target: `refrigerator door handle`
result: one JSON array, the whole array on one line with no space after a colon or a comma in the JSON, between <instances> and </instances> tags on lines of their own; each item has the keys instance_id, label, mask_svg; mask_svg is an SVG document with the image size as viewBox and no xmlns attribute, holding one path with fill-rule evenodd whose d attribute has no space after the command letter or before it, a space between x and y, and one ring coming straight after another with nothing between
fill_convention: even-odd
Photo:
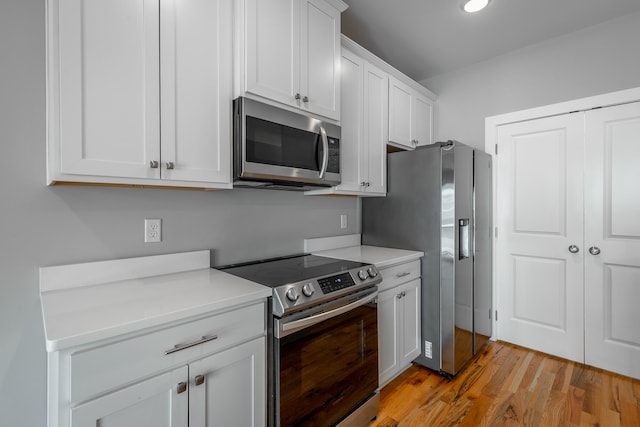
<instances>
[{"instance_id":1,"label":"refrigerator door handle","mask_svg":"<svg viewBox=\"0 0 640 427\"><path fill-rule=\"evenodd\" d=\"M459 234L458 232L459 241L458 260L469 258L470 254L470 242L469 223L469 219L468 218L464 219L458 219Z\"/></svg>"}]
</instances>

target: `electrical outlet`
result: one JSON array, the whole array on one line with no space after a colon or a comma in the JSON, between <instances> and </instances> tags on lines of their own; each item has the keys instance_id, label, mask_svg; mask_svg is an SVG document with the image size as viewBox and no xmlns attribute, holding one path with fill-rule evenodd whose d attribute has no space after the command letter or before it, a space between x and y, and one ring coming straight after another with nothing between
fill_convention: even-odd
<instances>
[{"instance_id":1,"label":"electrical outlet","mask_svg":"<svg viewBox=\"0 0 640 427\"><path fill-rule=\"evenodd\" d=\"M161 242L162 238L162 232L161 219L145 219L144 223L145 229L144 242Z\"/></svg>"},{"instance_id":2,"label":"electrical outlet","mask_svg":"<svg viewBox=\"0 0 640 427\"><path fill-rule=\"evenodd\" d=\"M346 229L347 227L347 216L346 214L342 214L341 213L340 218L341 229Z\"/></svg>"},{"instance_id":3,"label":"electrical outlet","mask_svg":"<svg viewBox=\"0 0 640 427\"><path fill-rule=\"evenodd\" d=\"M432 354L432 343L428 341L425 340L424 345L424 352L425 352L424 356L431 359L433 357Z\"/></svg>"}]
</instances>

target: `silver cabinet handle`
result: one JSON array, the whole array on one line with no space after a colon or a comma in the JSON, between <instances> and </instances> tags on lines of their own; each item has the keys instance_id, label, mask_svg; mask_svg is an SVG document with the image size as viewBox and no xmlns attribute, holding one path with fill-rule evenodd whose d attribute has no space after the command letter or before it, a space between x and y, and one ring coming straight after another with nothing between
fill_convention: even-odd
<instances>
[{"instance_id":1,"label":"silver cabinet handle","mask_svg":"<svg viewBox=\"0 0 640 427\"><path fill-rule=\"evenodd\" d=\"M202 375L197 375L194 380L196 386L200 386L201 385L205 382L205 377Z\"/></svg>"},{"instance_id":2,"label":"silver cabinet handle","mask_svg":"<svg viewBox=\"0 0 640 427\"><path fill-rule=\"evenodd\" d=\"M405 297L406 296L406 292L404 291L401 292L402 297Z\"/></svg>"},{"instance_id":3,"label":"silver cabinet handle","mask_svg":"<svg viewBox=\"0 0 640 427\"><path fill-rule=\"evenodd\" d=\"M303 99L302 99L304 103L308 103L309 101L309 100L308 96L304 96Z\"/></svg>"},{"instance_id":4,"label":"silver cabinet handle","mask_svg":"<svg viewBox=\"0 0 640 427\"><path fill-rule=\"evenodd\" d=\"M575 245L570 245L568 248L568 250L569 252L574 254L579 252L579 247Z\"/></svg>"},{"instance_id":5,"label":"silver cabinet handle","mask_svg":"<svg viewBox=\"0 0 640 427\"><path fill-rule=\"evenodd\" d=\"M170 349L165 351L164 354L167 355L186 349L217 339L219 337L216 335L212 335L208 336L204 336L199 340L190 343L184 344L178 344L174 346L174 347Z\"/></svg>"},{"instance_id":6,"label":"silver cabinet handle","mask_svg":"<svg viewBox=\"0 0 640 427\"><path fill-rule=\"evenodd\" d=\"M398 299L401 299L402 297L402 293L400 293L396 295L397 300Z\"/></svg>"},{"instance_id":7,"label":"silver cabinet handle","mask_svg":"<svg viewBox=\"0 0 640 427\"><path fill-rule=\"evenodd\" d=\"M370 182L366 182L366 187L370 187Z\"/></svg>"},{"instance_id":8,"label":"silver cabinet handle","mask_svg":"<svg viewBox=\"0 0 640 427\"><path fill-rule=\"evenodd\" d=\"M153 168L154 169L159 167L159 162L155 160L151 160L150 163L150 168Z\"/></svg>"},{"instance_id":9,"label":"silver cabinet handle","mask_svg":"<svg viewBox=\"0 0 640 427\"><path fill-rule=\"evenodd\" d=\"M325 128L321 124L320 129L320 133L322 141L323 147L323 158L321 168L319 175L319 178L322 179L328 167L329 154L329 150L328 139Z\"/></svg>"},{"instance_id":10,"label":"silver cabinet handle","mask_svg":"<svg viewBox=\"0 0 640 427\"><path fill-rule=\"evenodd\" d=\"M175 166L174 162L166 162L166 169L170 169L170 170L175 168Z\"/></svg>"},{"instance_id":11,"label":"silver cabinet handle","mask_svg":"<svg viewBox=\"0 0 640 427\"><path fill-rule=\"evenodd\" d=\"M590 254L596 256L594 255L598 255L602 252L601 251L598 247L594 246L593 246L589 248L589 252Z\"/></svg>"},{"instance_id":12,"label":"silver cabinet handle","mask_svg":"<svg viewBox=\"0 0 640 427\"><path fill-rule=\"evenodd\" d=\"M410 272L405 272L401 273L397 273L395 277L397 278L401 278L407 276L411 274Z\"/></svg>"},{"instance_id":13,"label":"silver cabinet handle","mask_svg":"<svg viewBox=\"0 0 640 427\"><path fill-rule=\"evenodd\" d=\"M362 181L360 184L360 186L364 186L362 187L366 186L366 182Z\"/></svg>"},{"instance_id":14,"label":"silver cabinet handle","mask_svg":"<svg viewBox=\"0 0 640 427\"><path fill-rule=\"evenodd\" d=\"M177 386L177 394L179 394L184 393L187 389L187 383L185 382L179 382Z\"/></svg>"},{"instance_id":15,"label":"silver cabinet handle","mask_svg":"<svg viewBox=\"0 0 640 427\"><path fill-rule=\"evenodd\" d=\"M298 93L296 93L294 97L296 100L300 100L301 99L301 95Z\"/></svg>"}]
</instances>

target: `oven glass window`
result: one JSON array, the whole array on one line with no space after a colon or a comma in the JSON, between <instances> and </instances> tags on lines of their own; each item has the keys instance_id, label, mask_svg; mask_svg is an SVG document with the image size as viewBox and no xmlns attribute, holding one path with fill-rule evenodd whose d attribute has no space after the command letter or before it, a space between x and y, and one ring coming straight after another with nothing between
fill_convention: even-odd
<instances>
[{"instance_id":1,"label":"oven glass window","mask_svg":"<svg viewBox=\"0 0 640 427\"><path fill-rule=\"evenodd\" d=\"M332 425L338 421L366 400L378 387L377 310L375 305L365 305L283 338L279 340L280 366L280 426L309 426Z\"/></svg>"},{"instance_id":2,"label":"oven glass window","mask_svg":"<svg viewBox=\"0 0 640 427\"><path fill-rule=\"evenodd\" d=\"M246 121L246 158L249 162L319 171L322 151L322 145L319 134L294 128L260 119L247 116Z\"/></svg>"}]
</instances>

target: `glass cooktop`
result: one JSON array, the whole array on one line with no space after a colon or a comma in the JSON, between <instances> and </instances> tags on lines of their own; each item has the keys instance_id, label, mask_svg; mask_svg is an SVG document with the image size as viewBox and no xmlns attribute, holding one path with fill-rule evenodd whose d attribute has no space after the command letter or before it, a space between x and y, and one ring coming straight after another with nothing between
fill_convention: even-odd
<instances>
[{"instance_id":1,"label":"glass cooktop","mask_svg":"<svg viewBox=\"0 0 640 427\"><path fill-rule=\"evenodd\" d=\"M340 273L351 269L370 265L363 263L308 254L269 259L239 264L234 264L214 268L273 288L283 285Z\"/></svg>"}]
</instances>

